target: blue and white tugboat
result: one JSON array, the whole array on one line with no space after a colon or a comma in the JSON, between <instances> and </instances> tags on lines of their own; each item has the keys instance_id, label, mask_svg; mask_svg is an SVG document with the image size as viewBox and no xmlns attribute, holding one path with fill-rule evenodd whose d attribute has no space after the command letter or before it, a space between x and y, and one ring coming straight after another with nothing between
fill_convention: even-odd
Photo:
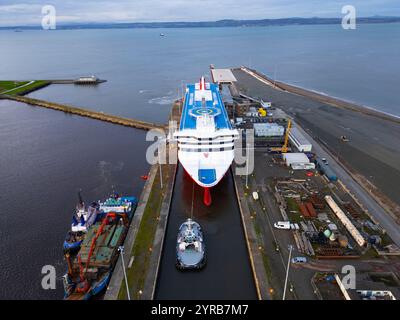
<instances>
[{"instance_id":1,"label":"blue and white tugboat","mask_svg":"<svg viewBox=\"0 0 400 320\"><path fill-rule=\"evenodd\" d=\"M63 245L64 253L74 253L79 250L82 242L87 232L91 225L95 223L99 210L99 205L94 201L87 209L81 195L81 191L78 194L79 199L79 203L77 204L76 209L72 217L71 228L68 232L64 241Z\"/></svg>"},{"instance_id":2,"label":"blue and white tugboat","mask_svg":"<svg viewBox=\"0 0 400 320\"><path fill-rule=\"evenodd\" d=\"M177 254L177 261L176 265L178 269L182 270L187 269L200 269L204 266L206 262L205 253L205 248L203 234L200 225L196 222L189 218L180 226L177 238L176 252Z\"/></svg>"}]
</instances>

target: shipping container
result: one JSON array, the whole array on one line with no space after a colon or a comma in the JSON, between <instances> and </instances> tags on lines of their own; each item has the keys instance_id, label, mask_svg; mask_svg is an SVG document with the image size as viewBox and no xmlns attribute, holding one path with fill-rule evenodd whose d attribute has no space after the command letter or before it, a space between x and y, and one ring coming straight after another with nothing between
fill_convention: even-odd
<instances>
[{"instance_id":1,"label":"shipping container","mask_svg":"<svg viewBox=\"0 0 400 320\"><path fill-rule=\"evenodd\" d=\"M311 217L317 217L317 214L311 202L306 202L305 205Z\"/></svg>"},{"instance_id":2,"label":"shipping container","mask_svg":"<svg viewBox=\"0 0 400 320\"><path fill-rule=\"evenodd\" d=\"M315 194L311 196L311 199L310 199L314 207L314 208L319 209L321 210L325 208L325 204L324 203L318 195Z\"/></svg>"},{"instance_id":3,"label":"shipping container","mask_svg":"<svg viewBox=\"0 0 400 320\"><path fill-rule=\"evenodd\" d=\"M299 205L300 211L303 217L308 218L306 217L310 217L310 215L305 205L303 204L305 203L302 203Z\"/></svg>"}]
</instances>

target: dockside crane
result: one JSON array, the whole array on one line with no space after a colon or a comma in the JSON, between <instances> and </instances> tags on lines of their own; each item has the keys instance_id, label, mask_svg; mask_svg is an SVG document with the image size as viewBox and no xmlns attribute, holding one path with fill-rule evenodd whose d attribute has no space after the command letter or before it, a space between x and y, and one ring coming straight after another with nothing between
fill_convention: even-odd
<instances>
[{"instance_id":1,"label":"dockside crane","mask_svg":"<svg viewBox=\"0 0 400 320\"><path fill-rule=\"evenodd\" d=\"M289 118L286 130L284 139L284 143L282 147L273 147L269 148L270 153L271 152L280 153L287 153L289 149L288 147L290 130L291 130L291 121Z\"/></svg>"}]
</instances>

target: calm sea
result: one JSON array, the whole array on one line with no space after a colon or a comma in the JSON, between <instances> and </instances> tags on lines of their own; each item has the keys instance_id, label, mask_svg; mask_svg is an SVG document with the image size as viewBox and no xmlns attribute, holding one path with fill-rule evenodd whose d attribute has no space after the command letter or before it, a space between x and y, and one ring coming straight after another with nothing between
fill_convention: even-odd
<instances>
[{"instance_id":1,"label":"calm sea","mask_svg":"<svg viewBox=\"0 0 400 320\"><path fill-rule=\"evenodd\" d=\"M138 117L148 120L164 121L172 100L177 97L181 82L195 81L203 74L208 74L208 66L213 63L218 67L248 65L280 80L369 106L393 114L400 115L400 99L397 86L400 79L400 24L376 24L372 25L358 25L357 30L343 30L340 25L316 26L298 26L234 28L176 29L79 30L67 31L26 31L19 33L8 31L0 31L0 78L8 79L39 78L73 78L83 75L94 74L109 81L96 88L77 88L73 86L53 86L33 94L32 96L57 100L126 116ZM166 37L159 37L161 31Z\"/></svg>"},{"instance_id":2,"label":"calm sea","mask_svg":"<svg viewBox=\"0 0 400 320\"><path fill-rule=\"evenodd\" d=\"M77 105L119 115L157 122L165 122L172 102L182 89L182 83L195 81L202 75L207 75L210 63L220 67L248 65L280 80L352 101L400 116L400 99L398 93L400 66L400 24L360 25L356 31L345 31L339 26L297 26L256 28L159 29L44 31L0 31L0 79L65 79L94 74L108 81L96 87L65 85L52 85L29 96ZM112 186L125 193L139 195L143 183L139 177L149 169L144 156L147 145L144 132L6 101L0 102L0 298L24 298L59 299L62 295L61 276L65 269L61 247L76 201L76 191L81 188L87 201L99 199L111 191ZM58 277L56 291L45 291L40 288L41 268L47 264L56 266Z\"/></svg>"}]
</instances>

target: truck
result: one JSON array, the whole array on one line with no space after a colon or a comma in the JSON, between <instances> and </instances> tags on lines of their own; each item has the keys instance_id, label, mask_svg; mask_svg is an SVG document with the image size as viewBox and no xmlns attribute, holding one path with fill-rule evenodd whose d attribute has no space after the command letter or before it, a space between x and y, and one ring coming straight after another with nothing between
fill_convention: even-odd
<instances>
[{"instance_id":1,"label":"truck","mask_svg":"<svg viewBox=\"0 0 400 320\"><path fill-rule=\"evenodd\" d=\"M336 173L333 170L329 165L328 161L324 158L321 158L317 157L315 161L316 167L319 171L327 177L330 181L334 182L338 180Z\"/></svg>"}]
</instances>

